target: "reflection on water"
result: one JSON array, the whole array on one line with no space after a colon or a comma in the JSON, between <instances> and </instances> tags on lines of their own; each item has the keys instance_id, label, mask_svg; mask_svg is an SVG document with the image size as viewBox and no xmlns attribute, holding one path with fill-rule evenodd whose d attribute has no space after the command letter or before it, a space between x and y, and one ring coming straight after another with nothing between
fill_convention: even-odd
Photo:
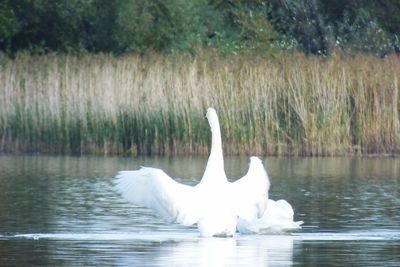
<instances>
[{"instance_id":1,"label":"reflection on water","mask_svg":"<svg viewBox=\"0 0 400 267\"><path fill-rule=\"evenodd\" d=\"M189 228L166 223L147 209L132 206L115 193L112 178L118 170L136 168L142 165L159 167L183 182L194 185L203 172L206 159L202 157L174 158L150 158L52 157L22 157L0 156L0 266L93 266L106 265L129 266L266 266L319 265L328 263L339 266L376 266L384 262L386 266L400 266L400 208L400 158L366 158L362 159L340 158L269 158L265 161L272 183L270 197L274 199L286 198L295 208L295 219L305 221L304 229L289 236L268 236L238 235L233 238L199 238L196 227ZM245 174L248 162L246 158L228 158L225 165L229 177L239 177Z\"/></svg>"},{"instance_id":2,"label":"reflection on water","mask_svg":"<svg viewBox=\"0 0 400 267\"><path fill-rule=\"evenodd\" d=\"M72 265L76 262L86 265L111 264L121 266L135 266L140 265L161 266L166 264L172 266L277 266L288 266L292 264L293 246L293 236L239 236L235 238L199 238L197 234L157 232L159 233L139 233L135 234L129 233L99 234L26 234L0 237L0 239L14 245L16 250L24 246L34 245L34 249L41 248L36 253L46 253L46 258L48 257L55 262L59 260ZM5 254L15 253L18 251L9 251ZM15 259L18 264L20 259ZM62 244L62 248L56 244Z\"/></svg>"},{"instance_id":3,"label":"reflection on water","mask_svg":"<svg viewBox=\"0 0 400 267\"><path fill-rule=\"evenodd\" d=\"M281 265L289 265L292 261L293 240L290 236L276 237L253 238L250 240L246 238L199 238L193 241L171 242L161 246L156 246L156 252L149 255L147 262L151 262L155 265L162 265L167 263L173 266L266 266L279 263ZM135 257L128 256L121 258L119 264L126 266L133 266L135 262Z\"/></svg>"}]
</instances>

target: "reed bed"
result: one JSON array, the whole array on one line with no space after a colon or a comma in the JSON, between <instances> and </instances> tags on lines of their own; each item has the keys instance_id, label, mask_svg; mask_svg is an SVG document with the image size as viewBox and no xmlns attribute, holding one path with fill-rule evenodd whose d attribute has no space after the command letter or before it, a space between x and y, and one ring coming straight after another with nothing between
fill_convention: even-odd
<instances>
[{"instance_id":1,"label":"reed bed","mask_svg":"<svg viewBox=\"0 0 400 267\"><path fill-rule=\"evenodd\" d=\"M226 154L289 155L314 156L383 153L395 154L400 152L399 98L400 60L396 54L383 59L367 55L346 56L338 53L327 59L299 54L284 54L268 58L251 56L221 57L208 52L194 58L186 55L172 56L150 55L145 56L131 55L118 58L108 55L91 55L79 57L64 55L31 56L21 53L13 59L0 59L0 152L23 153L30 152L87 154L205 154L209 152L210 132L204 116L207 107L214 106L218 111L222 128L224 150Z\"/></svg>"}]
</instances>

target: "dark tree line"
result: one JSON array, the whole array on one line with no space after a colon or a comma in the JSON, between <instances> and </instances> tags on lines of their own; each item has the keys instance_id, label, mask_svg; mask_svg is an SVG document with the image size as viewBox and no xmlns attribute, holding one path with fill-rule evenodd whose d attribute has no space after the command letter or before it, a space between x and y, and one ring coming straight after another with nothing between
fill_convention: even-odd
<instances>
[{"instance_id":1,"label":"dark tree line","mask_svg":"<svg viewBox=\"0 0 400 267\"><path fill-rule=\"evenodd\" d=\"M18 51L28 51L32 53L61 52L79 53L84 52L108 52L119 54L130 52L142 53L153 51L168 53L173 52L195 52L198 48L213 47L223 52L231 53L248 52L261 52L297 48L307 53L320 54L327 54L334 48L359 50L383 55L400 50L400 0L387 0L383 1L371 0L0 0L0 50L10 55Z\"/></svg>"}]
</instances>

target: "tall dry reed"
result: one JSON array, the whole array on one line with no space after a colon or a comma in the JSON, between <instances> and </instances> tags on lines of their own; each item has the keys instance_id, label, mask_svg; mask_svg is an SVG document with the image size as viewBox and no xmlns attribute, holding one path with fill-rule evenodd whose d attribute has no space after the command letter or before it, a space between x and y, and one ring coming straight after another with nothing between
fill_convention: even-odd
<instances>
[{"instance_id":1,"label":"tall dry reed","mask_svg":"<svg viewBox=\"0 0 400 267\"><path fill-rule=\"evenodd\" d=\"M383 59L365 55L346 56L338 54L326 59L298 54L287 54L269 58L246 56L223 58L207 52L197 57L148 55L143 57L134 55L118 58L108 55L95 55L79 57L54 55L40 56L19 55L14 59L2 59L0 67L0 151L7 152L85 153L174 154L203 154L209 152L210 132L204 114L207 107L214 106L220 115L225 153L234 154L284 155L332 155L400 152L399 97L400 59L394 55Z\"/></svg>"}]
</instances>

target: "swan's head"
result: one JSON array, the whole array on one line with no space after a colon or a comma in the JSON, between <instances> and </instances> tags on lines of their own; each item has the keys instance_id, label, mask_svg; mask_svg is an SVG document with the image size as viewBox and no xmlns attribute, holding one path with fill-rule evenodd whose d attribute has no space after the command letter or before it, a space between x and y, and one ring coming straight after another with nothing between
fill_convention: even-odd
<instances>
[{"instance_id":1,"label":"swan's head","mask_svg":"<svg viewBox=\"0 0 400 267\"><path fill-rule=\"evenodd\" d=\"M207 118L209 123L211 127L214 125L218 125L219 128L219 126L218 117L215 109L210 107L210 108L207 109L206 118Z\"/></svg>"},{"instance_id":2,"label":"swan's head","mask_svg":"<svg viewBox=\"0 0 400 267\"><path fill-rule=\"evenodd\" d=\"M206 116L209 121L212 117L216 117L217 115L216 110L214 108L210 107L207 109L207 111Z\"/></svg>"}]
</instances>

